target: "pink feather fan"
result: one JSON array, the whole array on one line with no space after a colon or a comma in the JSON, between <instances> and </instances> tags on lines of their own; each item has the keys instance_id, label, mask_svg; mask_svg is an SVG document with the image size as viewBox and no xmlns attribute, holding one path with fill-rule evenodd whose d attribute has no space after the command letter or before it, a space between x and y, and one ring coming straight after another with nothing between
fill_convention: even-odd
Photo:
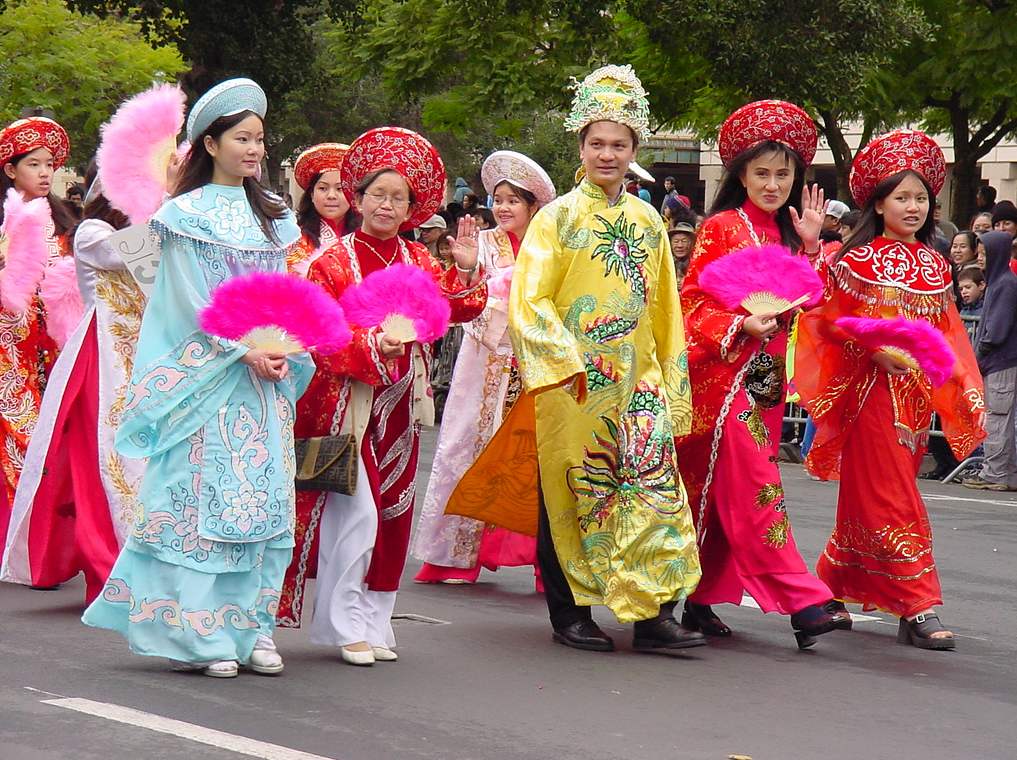
<instances>
[{"instance_id":1,"label":"pink feather fan","mask_svg":"<svg viewBox=\"0 0 1017 760\"><path fill-rule=\"evenodd\" d=\"M124 102L102 129L101 143L97 152L97 163L104 194L113 206L126 214L133 224L146 222L162 204L167 188L167 166L176 149L176 138L183 125L186 98L182 90L172 84L156 85Z\"/></svg>"},{"instance_id":2,"label":"pink feather fan","mask_svg":"<svg viewBox=\"0 0 1017 760\"><path fill-rule=\"evenodd\" d=\"M74 259L70 256L62 256L51 263L47 268L40 290L40 296L46 310L46 329L59 348L63 348L71 334L81 321L85 310L78 283Z\"/></svg>"},{"instance_id":3,"label":"pink feather fan","mask_svg":"<svg viewBox=\"0 0 1017 760\"><path fill-rule=\"evenodd\" d=\"M511 292L512 280L514 273L514 265L502 270L488 280L488 293L490 298L508 302Z\"/></svg>"},{"instance_id":4,"label":"pink feather fan","mask_svg":"<svg viewBox=\"0 0 1017 760\"><path fill-rule=\"evenodd\" d=\"M44 197L25 202L18 191L12 188L7 193L4 205L5 217L0 245L0 251L5 263L0 281L0 302L5 309L21 314L28 309L45 273L49 254L46 237L47 227L51 222L51 211L48 198Z\"/></svg>"},{"instance_id":5,"label":"pink feather fan","mask_svg":"<svg viewBox=\"0 0 1017 760\"><path fill-rule=\"evenodd\" d=\"M450 317L450 306L433 278L421 268L412 265L395 264L366 276L361 283L346 290L340 301L350 323L363 328L379 327L389 336L406 343L417 341L424 343L432 342L443 336L448 328Z\"/></svg>"},{"instance_id":6,"label":"pink feather fan","mask_svg":"<svg viewBox=\"0 0 1017 760\"><path fill-rule=\"evenodd\" d=\"M794 254L784 246L773 244L760 247L749 247L723 256L705 266L699 277L699 286L730 310L743 309L751 314L781 313L800 306L812 306L819 302L823 292L823 283L806 258Z\"/></svg>"},{"instance_id":7,"label":"pink feather fan","mask_svg":"<svg viewBox=\"0 0 1017 760\"><path fill-rule=\"evenodd\" d=\"M911 368L923 371L928 377L934 387L942 386L952 375L955 359L954 352L940 331L923 319L909 320L905 318L867 318L841 317L834 323L860 344L873 351L884 351Z\"/></svg>"},{"instance_id":8,"label":"pink feather fan","mask_svg":"<svg viewBox=\"0 0 1017 760\"><path fill-rule=\"evenodd\" d=\"M199 324L206 333L241 342L250 347L277 353L292 354L312 349L321 354L333 354L343 349L353 338L339 303L317 284L296 276L282 273L255 273L227 280L213 292L211 302L199 314Z\"/></svg>"}]
</instances>

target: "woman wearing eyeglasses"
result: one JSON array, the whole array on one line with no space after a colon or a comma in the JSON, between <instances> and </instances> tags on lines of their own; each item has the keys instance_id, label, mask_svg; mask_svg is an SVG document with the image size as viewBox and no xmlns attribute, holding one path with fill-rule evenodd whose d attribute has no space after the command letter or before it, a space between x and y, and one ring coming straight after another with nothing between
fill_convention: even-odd
<instances>
[{"instance_id":1,"label":"woman wearing eyeglasses","mask_svg":"<svg viewBox=\"0 0 1017 760\"><path fill-rule=\"evenodd\" d=\"M297 438L354 433L360 449L355 494L302 492L297 499L314 501L298 506L298 515L310 514L307 524L297 526L297 546L284 590L280 610L280 624L299 625L307 570L317 554L317 581L310 635L312 642L339 647L342 660L355 665L371 665L377 660L397 660L390 619L407 553L413 510L420 424L433 424L433 402L427 380L431 349L425 344L400 342L377 328L353 328L353 342L340 353L329 356L313 355L318 369L312 385L298 406L296 429ZM461 220L451 252L456 264L445 272L433 262L425 246L398 236L431 217L440 205L445 189L445 170L439 155L431 144L413 131L388 127L368 131L352 144L341 165L342 190L363 218L359 229L345 236L311 265L308 275L338 300L346 289L372 273L398 263L418 266L431 274L450 302L452 322L468 322L479 315L487 302L487 289L478 259L477 227L470 217Z\"/></svg>"}]
</instances>

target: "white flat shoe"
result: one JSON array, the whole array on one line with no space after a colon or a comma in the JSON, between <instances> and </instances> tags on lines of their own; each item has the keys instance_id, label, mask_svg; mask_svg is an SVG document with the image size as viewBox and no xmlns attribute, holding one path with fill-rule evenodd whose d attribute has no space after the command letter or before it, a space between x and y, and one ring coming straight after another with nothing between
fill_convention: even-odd
<instances>
[{"instance_id":1,"label":"white flat shoe","mask_svg":"<svg viewBox=\"0 0 1017 760\"><path fill-rule=\"evenodd\" d=\"M216 678L232 678L237 677L239 670L238 662L231 660L227 661L220 661L214 662L205 667L202 672L205 676Z\"/></svg>"},{"instance_id":2,"label":"white flat shoe","mask_svg":"<svg viewBox=\"0 0 1017 760\"><path fill-rule=\"evenodd\" d=\"M349 664L359 666L372 666L376 660L374 652L370 650L362 651L357 651L351 650L344 646L340 647L340 653L342 660Z\"/></svg>"},{"instance_id":3,"label":"white flat shoe","mask_svg":"<svg viewBox=\"0 0 1017 760\"><path fill-rule=\"evenodd\" d=\"M388 661L390 662L398 660L398 654L394 651L386 647L378 646L372 646L372 651L375 661Z\"/></svg>"},{"instance_id":4,"label":"white flat shoe","mask_svg":"<svg viewBox=\"0 0 1017 760\"><path fill-rule=\"evenodd\" d=\"M263 675L277 675L283 671L284 665L282 658L277 651L262 649L254 649L247 666L252 672Z\"/></svg>"}]
</instances>

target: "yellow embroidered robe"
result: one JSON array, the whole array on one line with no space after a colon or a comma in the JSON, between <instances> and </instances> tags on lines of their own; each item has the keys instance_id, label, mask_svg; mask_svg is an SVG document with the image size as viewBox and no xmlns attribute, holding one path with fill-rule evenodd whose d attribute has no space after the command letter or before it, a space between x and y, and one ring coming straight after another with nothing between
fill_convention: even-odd
<instances>
[{"instance_id":1,"label":"yellow embroidered robe","mask_svg":"<svg viewBox=\"0 0 1017 760\"><path fill-rule=\"evenodd\" d=\"M507 476L519 483L522 462L533 448L523 439L535 433L539 477L555 549L578 605L606 604L622 623L651 618L665 601L680 600L695 589L701 575L692 520L675 458L674 437L690 431L691 401L683 328L674 268L662 222L653 207L626 193L612 207L601 188L583 179L578 187L541 210L531 222L517 259L509 308L509 330L524 388L535 405L535 415L526 415L526 405L517 405L488 451L518 451L506 475L506 458L482 457L473 474L475 482L485 480L487 497L518 498L518 490L507 486ZM578 376L585 376L589 397L580 405L565 386Z\"/></svg>"}]
</instances>

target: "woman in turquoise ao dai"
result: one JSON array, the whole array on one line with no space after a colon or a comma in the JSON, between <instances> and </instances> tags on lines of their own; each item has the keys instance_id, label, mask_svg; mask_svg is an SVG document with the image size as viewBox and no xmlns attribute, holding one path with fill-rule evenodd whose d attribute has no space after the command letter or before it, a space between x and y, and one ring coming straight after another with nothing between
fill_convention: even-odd
<instances>
[{"instance_id":1,"label":"woman in turquoise ao dai","mask_svg":"<svg viewBox=\"0 0 1017 760\"><path fill-rule=\"evenodd\" d=\"M144 315L133 376L116 442L122 455L150 459L140 495L144 509L103 590L82 617L86 624L121 632L135 653L163 657L218 678L236 676L240 662L259 673L276 674L284 667L272 640L279 593L293 547L295 461L292 429L295 405L314 372L307 354L287 359L204 334L196 319L217 286L228 279L253 272L285 272L287 248L300 238L292 213L253 179L264 155L265 93L251 80L229 80L212 89L193 107L186 129L192 146L174 195L150 222L163 241L156 286Z\"/></svg>"}]
</instances>

